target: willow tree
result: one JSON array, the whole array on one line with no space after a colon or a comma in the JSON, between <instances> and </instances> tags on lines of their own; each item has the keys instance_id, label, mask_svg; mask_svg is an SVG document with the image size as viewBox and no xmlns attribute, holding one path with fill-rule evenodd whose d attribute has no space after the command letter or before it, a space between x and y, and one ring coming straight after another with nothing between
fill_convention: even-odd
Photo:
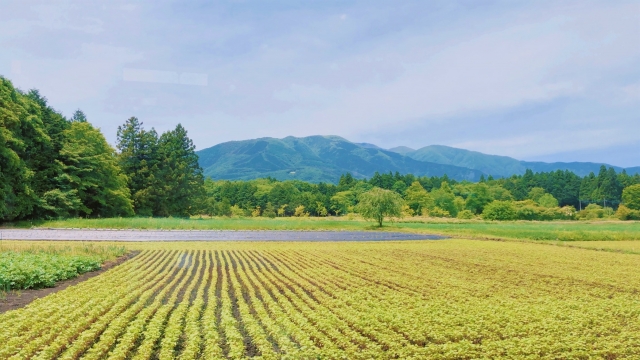
<instances>
[{"instance_id":1,"label":"willow tree","mask_svg":"<svg viewBox=\"0 0 640 360\"><path fill-rule=\"evenodd\" d=\"M404 203L403 199L397 192L383 189L377 187L359 195L359 202L355 210L362 215L366 219L372 219L377 222L379 227L382 227L385 217L402 217L402 207Z\"/></svg>"}]
</instances>

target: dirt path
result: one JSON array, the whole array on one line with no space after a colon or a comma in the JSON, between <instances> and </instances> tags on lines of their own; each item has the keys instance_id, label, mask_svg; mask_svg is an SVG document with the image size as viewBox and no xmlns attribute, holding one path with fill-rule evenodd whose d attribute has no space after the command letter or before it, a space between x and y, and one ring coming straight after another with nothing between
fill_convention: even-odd
<instances>
[{"instance_id":1,"label":"dirt path","mask_svg":"<svg viewBox=\"0 0 640 360\"><path fill-rule=\"evenodd\" d=\"M58 282L55 287L33 290L28 290L12 291L6 294L6 298L0 298L0 314L12 310L21 308L27 305L36 299L44 297L48 295L65 289L70 286L75 285L90 278L98 275L132 258L137 255L140 251L133 251L116 259L102 264L101 269L94 271L85 273L75 278Z\"/></svg>"},{"instance_id":2,"label":"dirt path","mask_svg":"<svg viewBox=\"0 0 640 360\"><path fill-rule=\"evenodd\" d=\"M251 231L243 230L239 231L227 230L155 230L71 229L1 229L0 234L4 240L63 240L86 241L377 241L400 240L436 240L448 238L446 236L376 231Z\"/></svg>"}]
</instances>

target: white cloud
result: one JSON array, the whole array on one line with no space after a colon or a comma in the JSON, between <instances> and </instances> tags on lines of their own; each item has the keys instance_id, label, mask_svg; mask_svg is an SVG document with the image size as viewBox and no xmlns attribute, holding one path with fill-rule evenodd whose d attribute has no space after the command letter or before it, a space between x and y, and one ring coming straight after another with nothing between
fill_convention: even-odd
<instances>
[{"instance_id":1,"label":"white cloud","mask_svg":"<svg viewBox=\"0 0 640 360\"><path fill-rule=\"evenodd\" d=\"M203 4L178 7L146 3L106 5L101 9L79 2L41 6L33 10L17 2L13 6L0 5L0 73L9 73L19 88L39 88L52 105L66 112L82 106L113 141L115 123L135 114L148 124L160 127L183 122L200 148L233 139L267 136L334 134L387 146L404 144L418 146L434 143L460 144L493 153L537 155L639 140L640 84L640 30L637 2L606 2L482 3L470 7L456 2L408 2L402 3L310 4L304 7L252 6L237 1L231 4ZM146 69L165 72L150 74L155 83L122 82L125 69ZM601 133L599 141L560 141L562 136L592 138L589 131ZM167 83L201 86L166 86L154 80L165 79ZM545 131L531 130L531 122Z\"/></svg>"}]
</instances>

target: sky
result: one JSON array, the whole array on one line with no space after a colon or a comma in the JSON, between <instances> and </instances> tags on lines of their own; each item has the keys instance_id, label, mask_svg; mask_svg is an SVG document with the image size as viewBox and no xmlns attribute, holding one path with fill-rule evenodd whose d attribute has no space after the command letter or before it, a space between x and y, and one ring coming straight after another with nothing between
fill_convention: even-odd
<instances>
[{"instance_id":1,"label":"sky","mask_svg":"<svg viewBox=\"0 0 640 360\"><path fill-rule=\"evenodd\" d=\"M69 118L78 107L115 145L117 126L133 115L160 132L171 129L181 122L199 150L222 142L263 137L338 135L355 142L368 142L386 148L403 145L415 148L438 144L535 161L592 161L627 167L640 165L640 1L483 1L377 1L161 1L4 1L0 5L0 73L21 90L39 89L53 107Z\"/></svg>"}]
</instances>

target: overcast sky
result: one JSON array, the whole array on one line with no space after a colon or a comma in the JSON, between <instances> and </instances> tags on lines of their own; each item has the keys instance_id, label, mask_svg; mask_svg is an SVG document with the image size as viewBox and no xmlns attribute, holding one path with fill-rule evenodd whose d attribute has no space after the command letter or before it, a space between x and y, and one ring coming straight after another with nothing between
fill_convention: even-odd
<instances>
[{"instance_id":1,"label":"overcast sky","mask_svg":"<svg viewBox=\"0 0 640 360\"><path fill-rule=\"evenodd\" d=\"M610 1L399 1L261 1L172 2L158 1L127 2L53 1L4 1L0 5L0 73L23 90L38 88L52 106L68 117L79 107L113 144L117 126L133 115L161 132L183 123L199 150L226 141L271 136L339 135L353 141L374 143L383 147L442 144L527 160L607 162L619 166L640 166L640 1Z\"/></svg>"}]
</instances>

